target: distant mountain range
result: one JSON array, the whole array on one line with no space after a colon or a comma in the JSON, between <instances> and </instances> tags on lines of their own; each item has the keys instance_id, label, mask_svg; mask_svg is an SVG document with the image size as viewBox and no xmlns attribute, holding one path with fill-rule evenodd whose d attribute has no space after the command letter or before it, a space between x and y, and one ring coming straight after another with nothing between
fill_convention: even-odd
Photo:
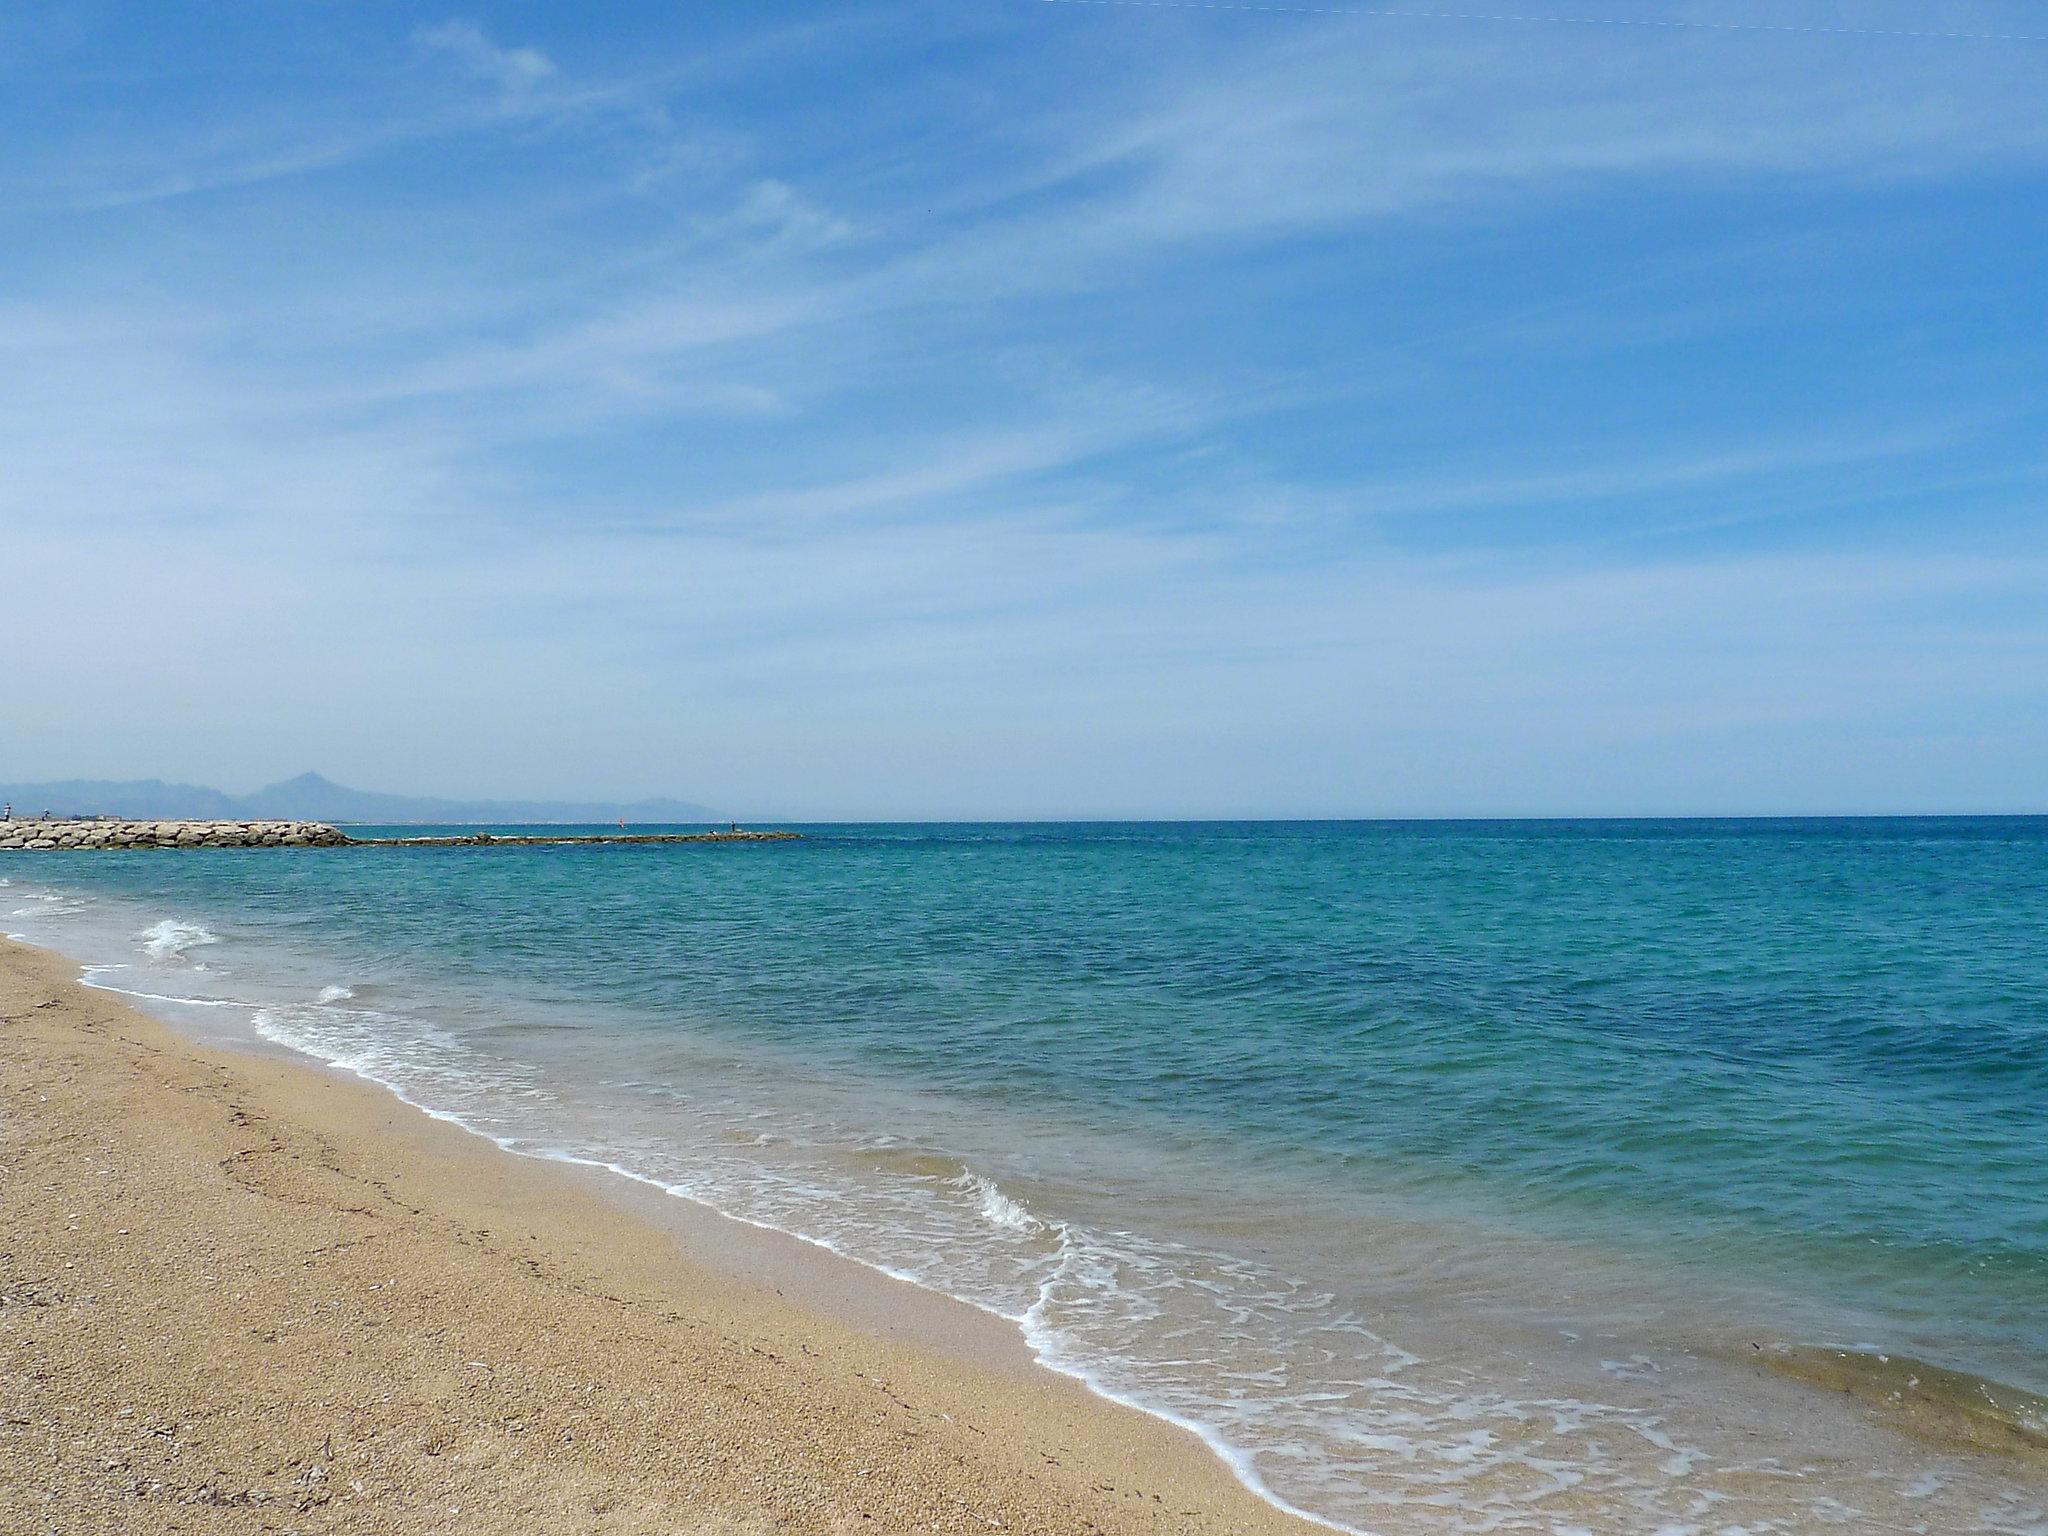
<instances>
[{"instance_id":1,"label":"distant mountain range","mask_svg":"<svg viewBox=\"0 0 2048 1536\"><path fill-rule=\"evenodd\" d=\"M0 801L12 802L16 815L34 815L46 809L56 814L96 814L158 819L297 819L365 824L424 823L489 824L566 823L694 823L718 820L706 806L662 797L630 803L462 800L396 795L347 788L310 772L239 797L206 787L147 780L122 782L82 780L31 784L0 784Z\"/></svg>"}]
</instances>

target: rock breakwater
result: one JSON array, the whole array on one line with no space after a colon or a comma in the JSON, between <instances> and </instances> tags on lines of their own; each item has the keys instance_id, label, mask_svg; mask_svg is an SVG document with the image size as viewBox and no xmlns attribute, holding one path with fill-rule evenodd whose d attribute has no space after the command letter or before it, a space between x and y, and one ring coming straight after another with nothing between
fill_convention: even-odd
<instances>
[{"instance_id":1,"label":"rock breakwater","mask_svg":"<svg viewBox=\"0 0 2048 1536\"><path fill-rule=\"evenodd\" d=\"M213 821L127 820L112 818L48 818L33 820L0 820L0 851L111 850L134 848L373 847L450 847L784 841L800 838L796 832L735 829L727 831L682 833L486 833L354 838L328 823L282 820Z\"/></svg>"},{"instance_id":2,"label":"rock breakwater","mask_svg":"<svg viewBox=\"0 0 2048 1536\"><path fill-rule=\"evenodd\" d=\"M325 823L284 820L216 821L89 819L0 820L0 850L101 850L135 848L335 847L347 845L351 840L337 828Z\"/></svg>"},{"instance_id":3,"label":"rock breakwater","mask_svg":"<svg viewBox=\"0 0 2048 1536\"><path fill-rule=\"evenodd\" d=\"M738 829L727 831L679 833L647 833L613 832L580 834L566 833L505 834L501 833L448 834L347 839L351 846L407 847L548 846L592 844L649 844L789 841L800 839L803 834L782 830L759 831Z\"/></svg>"}]
</instances>

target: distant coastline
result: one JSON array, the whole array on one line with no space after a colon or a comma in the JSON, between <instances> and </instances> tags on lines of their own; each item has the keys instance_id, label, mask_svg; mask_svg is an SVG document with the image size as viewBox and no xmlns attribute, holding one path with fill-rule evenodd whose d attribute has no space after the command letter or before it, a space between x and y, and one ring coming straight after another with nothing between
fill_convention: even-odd
<instances>
[{"instance_id":1,"label":"distant coastline","mask_svg":"<svg viewBox=\"0 0 2048 1536\"><path fill-rule=\"evenodd\" d=\"M632 823L659 825L724 822L731 819L700 803L661 797L619 802L467 799L404 795L354 789L311 772L238 796L209 787L150 780L74 780L0 785L0 803L11 804L18 817L46 813L62 819L112 815L129 819L313 821L344 825L547 825Z\"/></svg>"}]
</instances>

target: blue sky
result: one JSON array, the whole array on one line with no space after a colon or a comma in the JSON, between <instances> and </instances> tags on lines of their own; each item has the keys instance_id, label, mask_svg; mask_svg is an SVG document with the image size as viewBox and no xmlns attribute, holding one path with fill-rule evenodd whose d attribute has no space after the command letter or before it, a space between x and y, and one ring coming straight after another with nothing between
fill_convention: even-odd
<instances>
[{"instance_id":1,"label":"blue sky","mask_svg":"<svg viewBox=\"0 0 2048 1536\"><path fill-rule=\"evenodd\" d=\"M281 1L182 7L15 5L0 25L0 514L6 572L0 646L17 687L0 727L0 778L165 775L241 788L308 767L372 787L468 794L683 795L762 817L2048 810L2048 8L2037 1L1565 7L1552 22L998 0L889 4L395 6Z\"/></svg>"}]
</instances>

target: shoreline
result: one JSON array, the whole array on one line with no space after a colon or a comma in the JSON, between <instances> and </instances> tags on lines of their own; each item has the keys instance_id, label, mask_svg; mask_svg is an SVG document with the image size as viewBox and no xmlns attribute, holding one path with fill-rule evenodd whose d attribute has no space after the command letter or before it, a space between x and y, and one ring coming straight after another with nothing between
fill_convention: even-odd
<instances>
[{"instance_id":1,"label":"shoreline","mask_svg":"<svg viewBox=\"0 0 2048 1536\"><path fill-rule=\"evenodd\" d=\"M677 1262L663 1283L726 1314L756 1301L792 1313L808 1326L837 1329L908 1356L914 1364L861 1374L861 1379L907 1380L912 1369L1002 1384L967 1399L981 1409L1012 1402L1005 1438L1023 1444L1045 1442L1047 1429L1067 1438L1039 1451L1045 1466L1076 1465L1076 1437L1114 1466L1091 1474L1091 1493L1127 1488L1133 1452L1119 1450L1137 1420L1142 1462L1164 1456L1167 1470L1151 1482L1155 1500L1172 1505L1179 1524L1106 1524L1099 1510L1045 1519L1035 1507L1024 1528L1039 1530L1285 1531L1363 1529L1379 1536L1444 1529L1444 1511L1426 1491L1412 1502L1400 1468L1358 1465L1350 1475L1363 1518L1346 1504L1329 1511L1350 1525L1294 1509L1264 1486L1237 1442L1219 1443L1217 1434L1044 1358L1025 1318L949 1295L834 1242L735 1213L639 1170L564 1150L575 1142L500 1138L492 1131L347 1061L308 1053L284 1036L213 1030L206 1009L260 1007L249 1003L200 1003L201 1016L159 1015L136 999L156 997L93 979L103 967L72 956L76 949L32 949L19 943L0 946L0 1040L20 1031L4 987L10 962L41 963L53 999L70 987L82 1005L104 998L111 1012L178 1045L178 1054L221 1068L259 1064L279 1071L287 1097L265 1110L265 1119L309 1131L327 1147L342 1142L390 1183L392 1158L409 1175L431 1163L477 1169L474 1179L445 1181L434 1191L453 1200L413 1200L413 1216L460 1215L472 1188L503 1184L506 1163L531 1171L549 1202L570 1201L572 1211L541 1217L527 1237L549 1253L597 1223L607 1250L629 1229L634 1243L653 1242ZM1671 1370L1687 1359L1682 1397L1635 1391L1625 1379L1601 1382L1592 1410L1612 1401L1658 1416L1638 1420L1671 1460L1665 1475L1690 1484L1694 1461L1717 1468L1706 1501L1735 1497L1744 1510L1804 1531L1804 1499L1788 1500L1773 1458L1795 1444L1817 1472L1829 1468L1904 1469L1912 1441L1939 1455L1938 1463L1915 1459L1917 1483L1879 1501L1894 1516L1918 1514L1917 1501L1952 1485L1957 1495L1977 1486L1976 1469L2000 1480L1999 1462L2035 1486L2043 1466L1974 1400L1950 1387L1999 1386L1972 1378L1938 1381L1916 1362L1824 1347L1825 1375L1796 1364L1809 1350L1786 1337L1723 1351L1661 1339L1652 1353ZM1629 1512L1621 1491L1595 1483L1580 1490L1561 1484L1544 1500L1552 1520L1572 1516L1589 1532ZM1470 1359L1472 1382L1514 1381L1517 1352L1504 1337ZM922 1523L807 1525L776 1512L769 1523L700 1527L724 1531L931 1528ZM788 1357L787 1329L769 1332L753 1354ZM602 1274L583 1290L617 1303L627 1290ZM1692 1425L1674 1444L1663 1435L1666 1404ZM0 1340L10 1325L6 1262L0 1257ZM0 1227L0 1256L20 1251L19 1233ZM561 1528L577 1529L574 1506L552 1511ZM0 1084L23 1075L17 1051ZM50 1022L62 1009L37 1010L29 1022ZM788 1447L771 1443L760 1454L780 1460ZM2013 1500L1986 1483L2002 1513ZM218 942L204 928L188 927L199 943ZM415 1529L380 1519L363 1529ZM29 1457L24 1477L46 1469L41 1459ZM664 1295L665 1317L677 1321L673 1295ZM13 1473L0 1455L0 1492ZM1983 1527L2032 1533L2026 1523ZM17 1160L0 1151L0 1177ZM971 1522L939 1529L996 1528ZM31 1527L69 1533L79 1525ZM1097 1428L1073 1428L1075 1413ZM7 1105L0 1100L0 1128L7 1125ZM28 1415L0 1412L19 1425ZM519 1216L481 1225L510 1226ZM325 1085L308 1099L308 1084Z\"/></svg>"},{"instance_id":2,"label":"shoreline","mask_svg":"<svg viewBox=\"0 0 2048 1536\"><path fill-rule=\"evenodd\" d=\"M10 1364L0 1462L0 1524L26 1531L251 1528L319 1530L886 1531L913 1529L1283 1534L1320 1528L1262 1501L1195 1435L1036 1365L1012 1328L992 1316L703 1208L657 1219L597 1174L518 1155L370 1084L303 1063L199 1045L112 995L83 985L63 956L0 940L0 1057L7 1062L0 1147L15 1199L0 1217L0 1339Z\"/></svg>"}]
</instances>

